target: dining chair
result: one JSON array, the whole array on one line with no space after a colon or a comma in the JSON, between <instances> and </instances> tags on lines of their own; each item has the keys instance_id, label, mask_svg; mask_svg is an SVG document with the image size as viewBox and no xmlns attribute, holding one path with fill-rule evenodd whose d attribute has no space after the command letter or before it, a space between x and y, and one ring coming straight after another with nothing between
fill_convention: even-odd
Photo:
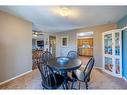
<instances>
[{"instance_id":1,"label":"dining chair","mask_svg":"<svg viewBox=\"0 0 127 95\"><path fill-rule=\"evenodd\" d=\"M32 52L32 60L33 64L32 69L36 69L37 65L37 64L42 62L42 58L41 60L43 52L42 50L35 50L33 51Z\"/></svg>"},{"instance_id":2,"label":"dining chair","mask_svg":"<svg viewBox=\"0 0 127 95\"><path fill-rule=\"evenodd\" d=\"M69 51L67 55L68 58L70 59L74 59L78 57L77 52L75 51Z\"/></svg>"},{"instance_id":3,"label":"dining chair","mask_svg":"<svg viewBox=\"0 0 127 95\"><path fill-rule=\"evenodd\" d=\"M90 80L90 78L91 72L95 62L94 58L90 58L90 59L87 64L84 70L83 71L79 70L79 69L73 72L72 71L72 76L73 80L80 81L79 82L79 90L80 88L80 82L85 82L86 89L88 89L88 83ZM75 81L72 82L74 83Z\"/></svg>"},{"instance_id":4,"label":"dining chair","mask_svg":"<svg viewBox=\"0 0 127 95\"><path fill-rule=\"evenodd\" d=\"M61 75L54 72L52 68L48 65L46 64L48 63L40 63L42 64L38 64L38 68L41 74L42 82L41 83L43 87L43 89L57 89L61 86L63 86L64 80L64 76Z\"/></svg>"},{"instance_id":5,"label":"dining chair","mask_svg":"<svg viewBox=\"0 0 127 95\"><path fill-rule=\"evenodd\" d=\"M46 51L42 54L42 61L46 62L53 58L53 56L50 52Z\"/></svg>"}]
</instances>

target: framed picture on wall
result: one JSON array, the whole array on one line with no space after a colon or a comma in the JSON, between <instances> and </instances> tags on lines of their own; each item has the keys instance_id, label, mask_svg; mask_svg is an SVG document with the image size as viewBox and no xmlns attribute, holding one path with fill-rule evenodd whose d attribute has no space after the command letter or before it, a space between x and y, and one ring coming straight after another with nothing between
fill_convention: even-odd
<instances>
[{"instance_id":1,"label":"framed picture on wall","mask_svg":"<svg viewBox=\"0 0 127 95\"><path fill-rule=\"evenodd\" d=\"M67 47L68 45L68 36L63 36L62 39L62 47Z\"/></svg>"}]
</instances>

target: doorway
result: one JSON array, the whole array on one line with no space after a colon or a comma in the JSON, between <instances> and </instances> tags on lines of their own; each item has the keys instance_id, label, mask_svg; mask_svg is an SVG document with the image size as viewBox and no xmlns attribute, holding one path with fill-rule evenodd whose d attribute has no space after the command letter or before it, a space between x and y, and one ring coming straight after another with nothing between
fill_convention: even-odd
<instances>
[{"instance_id":1,"label":"doorway","mask_svg":"<svg viewBox=\"0 0 127 95\"><path fill-rule=\"evenodd\" d=\"M87 63L91 56L92 58L93 56L93 32L80 32L82 33L77 33L77 49L79 58L81 59L83 63L87 64Z\"/></svg>"},{"instance_id":2,"label":"doorway","mask_svg":"<svg viewBox=\"0 0 127 95\"><path fill-rule=\"evenodd\" d=\"M44 34L43 33L38 31L37 33L37 31L33 31L32 36L32 64L33 62L32 66L32 70L36 69L37 67L37 62L38 64L41 60L42 54L44 50Z\"/></svg>"},{"instance_id":3,"label":"doorway","mask_svg":"<svg viewBox=\"0 0 127 95\"><path fill-rule=\"evenodd\" d=\"M56 37L54 36L49 36L49 43L50 47L49 45L49 51L53 54L51 55L56 56Z\"/></svg>"}]
</instances>

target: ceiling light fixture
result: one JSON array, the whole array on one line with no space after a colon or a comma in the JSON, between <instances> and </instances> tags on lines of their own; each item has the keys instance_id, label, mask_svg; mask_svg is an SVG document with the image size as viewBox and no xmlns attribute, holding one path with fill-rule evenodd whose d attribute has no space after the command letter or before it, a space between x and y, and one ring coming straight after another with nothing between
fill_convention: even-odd
<instances>
[{"instance_id":1,"label":"ceiling light fixture","mask_svg":"<svg viewBox=\"0 0 127 95\"><path fill-rule=\"evenodd\" d=\"M71 13L70 12L69 8L63 7L59 9L58 12L61 16L67 16Z\"/></svg>"},{"instance_id":2,"label":"ceiling light fixture","mask_svg":"<svg viewBox=\"0 0 127 95\"><path fill-rule=\"evenodd\" d=\"M44 34L40 31L33 31L32 36L35 37L42 35Z\"/></svg>"},{"instance_id":3,"label":"ceiling light fixture","mask_svg":"<svg viewBox=\"0 0 127 95\"><path fill-rule=\"evenodd\" d=\"M38 35L38 33L34 31L33 30L32 36L37 37Z\"/></svg>"},{"instance_id":4,"label":"ceiling light fixture","mask_svg":"<svg viewBox=\"0 0 127 95\"><path fill-rule=\"evenodd\" d=\"M38 37L36 36L38 35L34 34L31 36Z\"/></svg>"}]
</instances>

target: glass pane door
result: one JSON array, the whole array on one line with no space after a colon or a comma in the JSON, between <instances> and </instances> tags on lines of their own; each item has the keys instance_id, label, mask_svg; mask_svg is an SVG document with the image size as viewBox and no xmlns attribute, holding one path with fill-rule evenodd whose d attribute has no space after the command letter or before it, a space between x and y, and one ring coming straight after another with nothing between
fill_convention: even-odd
<instances>
[{"instance_id":1,"label":"glass pane door","mask_svg":"<svg viewBox=\"0 0 127 95\"><path fill-rule=\"evenodd\" d=\"M104 42L103 47L103 56L104 54L103 59L103 67L106 72L112 75L117 77L121 77L122 75L122 55L121 50L122 52L121 47L122 46L121 39L121 30L117 29L116 30L112 30L104 33L103 38L103 44Z\"/></svg>"},{"instance_id":2,"label":"glass pane door","mask_svg":"<svg viewBox=\"0 0 127 95\"><path fill-rule=\"evenodd\" d=\"M116 33L115 34L115 54L116 56L120 56L120 36L119 38L120 33L118 32Z\"/></svg>"},{"instance_id":3,"label":"glass pane door","mask_svg":"<svg viewBox=\"0 0 127 95\"><path fill-rule=\"evenodd\" d=\"M121 50L120 52L121 45L120 40L121 42L120 37L121 39L120 34L120 32L116 32L114 36L115 36L115 47L114 51L115 55L114 54L115 61L114 62L115 68L115 72L116 76L121 74L121 60L120 62L121 56Z\"/></svg>"},{"instance_id":4,"label":"glass pane door","mask_svg":"<svg viewBox=\"0 0 127 95\"><path fill-rule=\"evenodd\" d=\"M112 34L108 34L104 35L104 53L107 54L112 55Z\"/></svg>"},{"instance_id":5,"label":"glass pane door","mask_svg":"<svg viewBox=\"0 0 127 95\"><path fill-rule=\"evenodd\" d=\"M105 64L105 69L111 72L113 72L113 65L112 58L108 57L103 58L106 60L104 60Z\"/></svg>"},{"instance_id":6,"label":"glass pane door","mask_svg":"<svg viewBox=\"0 0 127 95\"><path fill-rule=\"evenodd\" d=\"M116 58L115 61L115 72L116 74L120 74L120 59Z\"/></svg>"},{"instance_id":7,"label":"glass pane door","mask_svg":"<svg viewBox=\"0 0 127 95\"><path fill-rule=\"evenodd\" d=\"M105 54L104 61L104 66L105 70L109 71L111 74L113 71L113 61L112 57L113 53L113 51L112 47L113 49L112 44L112 33L108 34L105 34L104 37L104 56Z\"/></svg>"}]
</instances>

